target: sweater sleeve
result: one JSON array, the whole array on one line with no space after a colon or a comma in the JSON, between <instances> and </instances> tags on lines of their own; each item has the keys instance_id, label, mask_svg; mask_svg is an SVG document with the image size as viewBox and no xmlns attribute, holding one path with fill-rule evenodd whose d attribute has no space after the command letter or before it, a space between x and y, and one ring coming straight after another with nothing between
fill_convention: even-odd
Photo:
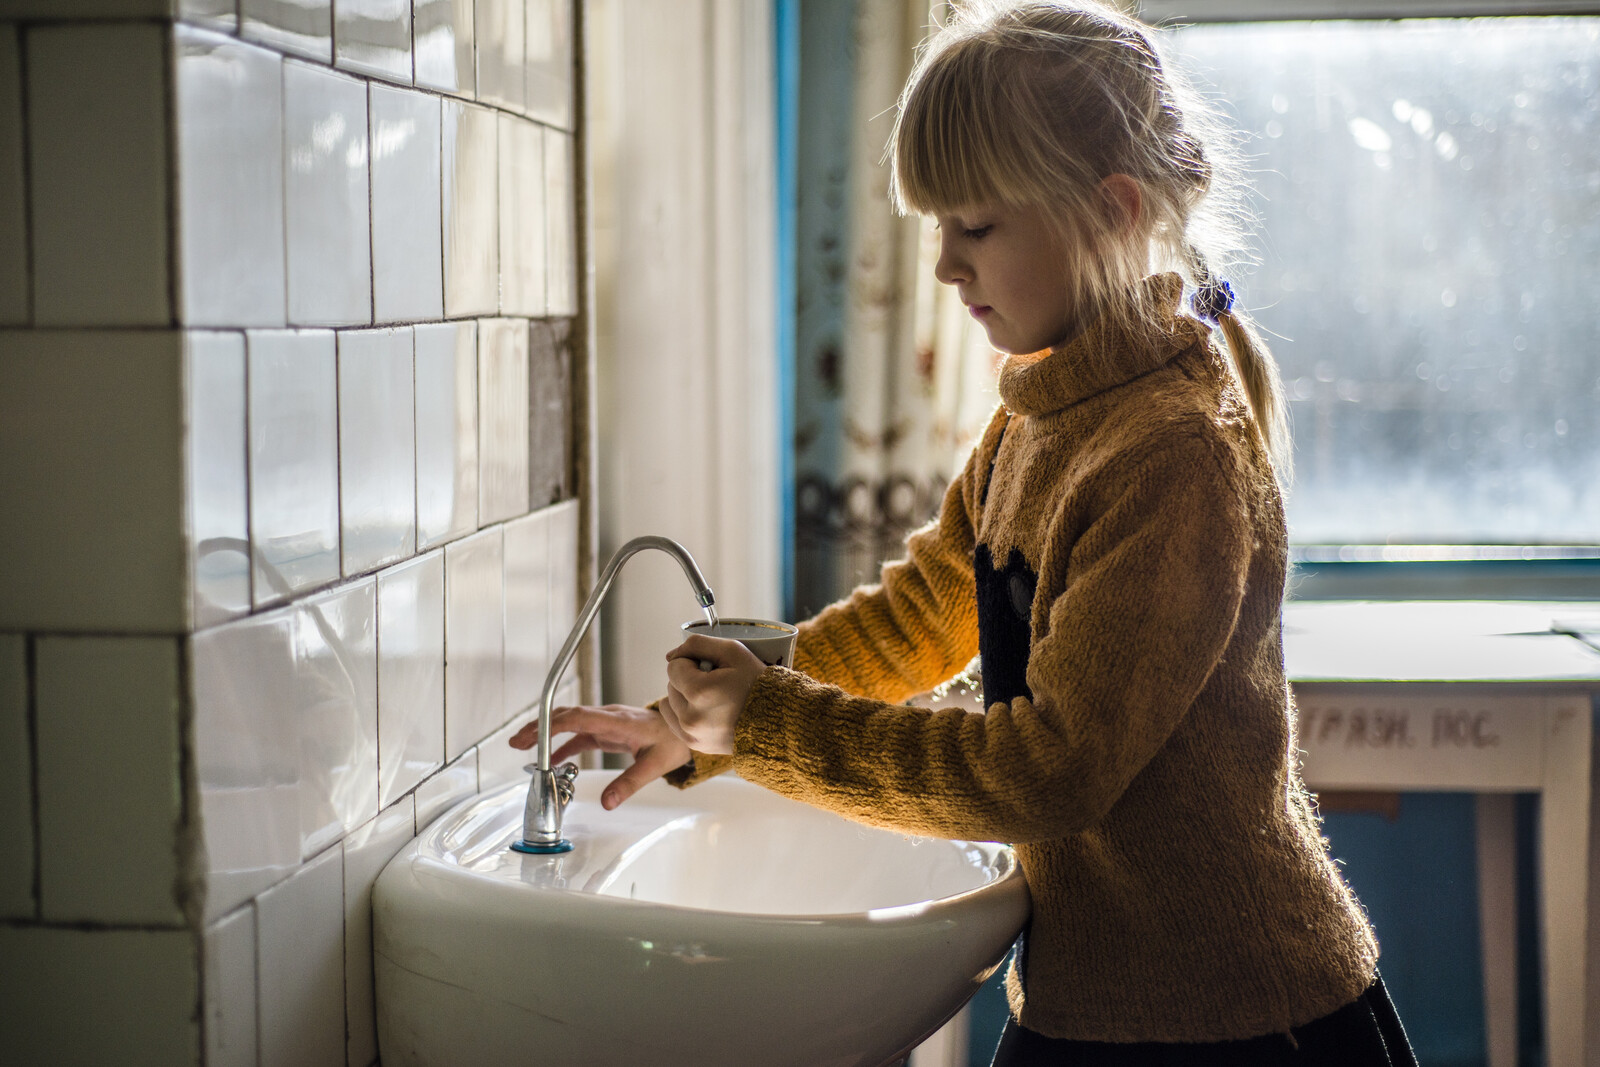
<instances>
[{"instance_id":1,"label":"sweater sleeve","mask_svg":"<svg viewBox=\"0 0 1600 1067\"><path fill-rule=\"evenodd\" d=\"M927 691L953 677L970 662L978 647L977 612L973 572L973 558L979 500L1008 417L1003 408L997 409L982 439L970 454L961 475L948 486L937 519L909 536L905 558L885 565L879 583L862 587L800 626L794 668L806 677L873 700L896 702ZM733 765L733 757L695 753L692 762L668 774L668 782L683 788L721 773Z\"/></svg>"},{"instance_id":2,"label":"sweater sleeve","mask_svg":"<svg viewBox=\"0 0 1600 1067\"><path fill-rule=\"evenodd\" d=\"M1252 543L1249 517L1237 476L1229 477L1213 442L1184 437L1119 478L1090 517L1055 536L1064 543L1047 545L1039 593L1051 597L1045 624L1036 626L1026 675L1033 699L1021 697L980 714L956 709L930 711L857 696L791 671L771 667L759 677L736 728L735 764L741 776L779 792L864 822L931 836L1020 842L1062 837L1098 822L1159 749L1202 689L1227 646L1241 605Z\"/></svg>"},{"instance_id":3,"label":"sweater sleeve","mask_svg":"<svg viewBox=\"0 0 1600 1067\"><path fill-rule=\"evenodd\" d=\"M947 488L938 518L909 536L904 558L884 565L878 584L864 586L800 626L794 668L812 679L840 687L853 694L889 702L902 701L950 679L970 662L978 647L977 608L973 572L979 465L986 476L988 460L981 445L969 458L961 476Z\"/></svg>"}]
</instances>

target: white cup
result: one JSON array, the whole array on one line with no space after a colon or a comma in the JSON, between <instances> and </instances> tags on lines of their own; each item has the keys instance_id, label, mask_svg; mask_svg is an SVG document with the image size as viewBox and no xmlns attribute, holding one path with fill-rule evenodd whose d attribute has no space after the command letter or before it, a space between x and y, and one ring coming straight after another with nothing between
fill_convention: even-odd
<instances>
[{"instance_id":1,"label":"white cup","mask_svg":"<svg viewBox=\"0 0 1600 1067\"><path fill-rule=\"evenodd\" d=\"M790 624L776 621L749 619L733 619L723 618L714 629L704 618L683 623L682 628L685 635L699 634L718 638L735 640L746 646L765 664L792 667L798 628Z\"/></svg>"}]
</instances>

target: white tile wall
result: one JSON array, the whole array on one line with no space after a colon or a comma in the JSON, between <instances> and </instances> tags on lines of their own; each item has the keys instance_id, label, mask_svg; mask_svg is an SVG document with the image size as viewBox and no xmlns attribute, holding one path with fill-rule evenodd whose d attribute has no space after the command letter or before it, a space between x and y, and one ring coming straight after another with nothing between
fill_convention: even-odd
<instances>
[{"instance_id":1,"label":"white tile wall","mask_svg":"<svg viewBox=\"0 0 1600 1067\"><path fill-rule=\"evenodd\" d=\"M499 117L499 190L500 304L502 313L538 317L546 313L546 182L544 138L540 126L516 116L502 113Z\"/></svg>"},{"instance_id":2,"label":"white tile wall","mask_svg":"<svg viewBox=\"0 0 1600 1067\"><path fill-rule=\"evenodd\" d=\"M570 145L524 116L571 128L572 8L568 0L0 0L0 325L49 329L0 330L0 480L16 522L0 524L0 851L23 859L0 870L0 987L25 991L0 1014L0 1054L28 1061L368 1065L375 1059L369 891L380 869L422 824L530 759L504 742L526 720L575 607L576 505L529 513L530 323L566 292L548 262L572 241L550 221L571 206ZM191 830L207 871L182 869ZM193 718L189 759L179 735L183 707ZM113 868L103 865L107 837L127 853Z\"/></svg>"},{"instance_id":3,"label":"white tile wall","mask_svg":"<svg viewBox=\"0 0 1600 1067\"><path fill-rule=\"evenodd\" d=\"M459 95L473 96L476 85L474 51L473 0L413 0L413 36L415 81L417 85Z\"/></svg>"},{"instance_id":4,"label":"white tile wall","mask_svg":"<svg viewBox=\"0 0 1600 1067\"><path fill-rule=\"evenodd\" d=\"M436 96L373 84L370 89L373 293L375 322L441 319L443 312L440 161L441 105Z\"/></svg>"},{"instance_id":5,"label":"white tile wall","mask_svg":"<svg viewBox=\"0 0 1600 1067\"><path fill-rule=\"evenodd\" d=\"M442 131L442 191L445 312L450 318L494 314L498 308L498 280L497 123L494 111L447 99L443 104Z\"/></svg>"},{"instance_id":6,"label":"white tile wall","mask_svg":"<svg viewBox=\"0 0 1600 1067\"><path fill-rule=\"evenodd\" d=\"M335 580L340 575L336 366L334 334L327 331L252 331L247 334L248 371L250 515L253 599L258 607Z\"/></svg>"},{"instance_id":7,"label":"white tile wall","mask_svg":"<svg viewBox=\"0 0 1600 1067\"><path fill-rule=\"evenodd\" d=\"M537 748L524 750L511 747L509 740L524 726L538 721L538 707L536 707L518 715L478 745L480 790L486 792L513 780L526 782L530 777L525 768L537 762ZM554 708L580 704L575 664L554 696ZM569 735L555 735L552 739L552 754L556 751Z\"/></svg>"},{"instance_id":8,"label":"white tile wall","mask_svg":"<svg viewBox=\"0 0 1600 1067\"><path fill-rule=\"evenodd\" d=\"M193 595L193 622L196 627L208 626L247 612L251 607L248 514L245 343L243 333L193 332L186 335L187 477L189 541Z\"/></svg>"},{"instance_id":9,"label":"white tile wall","mask_svg":"<svg viewBox=\"0 0 1600 1067\"><path fill-rule=\"evenodd\" d=\"M256 900L260 1067L344 1067L344 917L342 849L334 846L315 858L288 879L260 895Z\"/></svg>"},{"instance_id":10,"label":"white tile wall","mask_svg":"<svg viewBox=\"0 0 1600 1067\"><path fill-rule=\"evenodd\" d=\"M446 654L445 683L445 756L452 761L503 722L502 665L503 655L502 528L495 526L445 546Z\"/></svg>"},{"instance_id":11,"label":"white tile wall","mask_svg":"<svg viewBox=\"0 0 1600 1067\"><path fill-rule=\"evenodd\" d=\"M295 676L298 709L300 842L302 859L311 857L375 814L378 806L377 742L377 665L375 580L367 579L300 601L295 620Z\"/></svg>"},{"instance_id":12,"label":"white tile wall","mask_svg":"<svg viewBox=\"0 0 1600 1067\"><path fill-rule=\"evenodd\" d=\"M26 324L30 313L30 286L26 221L27 208L24 177L22 85L20 41L14 24L0 25L0 325Z\"/></svg>"},{"instance_id":13,"label":"white tile wall","mask_svg":"<svg viewBox=\"0 0 1600 1067\"><path fill-rule=\"evenodd\" d=\"M504 591L505 605L504 714L513 716L536 704L541 695L551 663L550 606L550 514L542 510L504 525Z\"/></svg>"},{"instance_id":14,"label":"white tile wall","mask_svg":"<svg viewBox=\"0 0 1600 1067\"><path fill-rule=\"evenodd\" d=\"M547 312L553 316L568 316L577 314L578 280L575 187L572 135L546 129L545 134L545 163L546 223L548 266Z\"/></svg>"},{"instance_id":15,"label":"white tile wall","mask_svg":"<svg viewBox=\"0 0 1600 1067\"><path fill-rule=\"evenodd\" d=\"M367 92L364 82L315 66L289 60L284 66L285 146L285 210L289 323L296 325L331 326L371 323L370 209Z\"/></svg>"},{"instance_id":16,"label":"white tile wall","mask_svg":"<svg viewBox=\"0 0 1600 1067\"><path fill-rule=\"evenodd\" d=\"M379 804L385 806L412 789L444 764L444 553L437 550L377 575L378 636Z\"/></svg>"},{"instance_id":17,"label":"white tile wall","mask_svg":"<svg viewBox=\"0 0 1600 1067\"><path fill-rule=\"evenodd\" d=\"M300 863L300 771L298 689L295 673L295 607L286 608L219 626L194 635L190 651L194 678L194 743L204 845L208 864L205 914L209 920L225 914L294 871Z\"/></svg>"},{"instance_id":18,"label":"white tile wall","mask_svg":"<svg viewBox=\"0 0 1600 1067\"><path fill-rule=\"evenodd\" d=\"M526 40L524 3L519 0L476 0L474 19L477 63L477 99L519 112L525 107L524 58Z\"/></svg>"},{"instance_id":19,"label":"white tile wall","mask_svg":"<svg viewBox=\"0 0 1600 1067\"><path fill-rule=\"evenodd\" d=\"M192 931L90 930L54 927L0 926L0 988L6 991L5 1008L0 1013L0 1036L8 1064L158 1064L168 1067L199 1064L199 940Z\"/></svg>"},{"instance_id":20,"label":"white tile wall","mask_svg":"<svg viewBox=\"0 0 1600 1067\"><path fill-rule=\"evenodd\" d=\"M415 835L415 799L409 795L351 833L344 841L344 885L346 1064L364 1067L375 1062L378 1056L375 1010L371 898L373 885L389 860Z\"/></svg>"},{"instance_id":21,"label":"white tile wall","mask_svg":"<svg viewBox=\"0 0 1600 1067\"><path fill-rule=\"evenodd\" d=\"M236 6L236 0L177 0L177 13L180 18L198 25L229 32L236 32L238 24Z\"/></svg>"},{"instance_id":22,"label":"white tile wall","mask_svg":"<svg viewBox=\"0 0 1600 1067\"><path fill-rule=\"evenodd\" d=\"M332 33L331 0L239 0L240 35L282 51L327 63L332 62Z\"/></svg>"},{"instance_id":23,"label":"white tile wall","mask_svg":"<svg viewBox=\"0 0 1600 1067\"><path fill-rule=\"evenodd\" d=\"M34 878L33 781L28 721L27 641L21 634L0 634L0 854L11 858L0 866L0 919L26 919L35 917Z\"/></svg>"},{"instance_id":24,"label":"white tile wall","mask_svg":"<svg viewBox=\"0 0 1600 1067\"><path fill-rule=\"evenodd\" d=\"M189 325L240 327L282 327L286 321L283 137L283 60L277 53L221 35L179 26L175 32L179 228L180 318Z\"/></svg>"},{"instance_id":25,"label":"white tile wall","mask_svg":"<svg viewBox=\"0 0 1600 1067\"><path fill-rule=\"evenodd\" d=\"M0 331L0 478L8 514L28 517L27 522L0 522L0 630L183 632L189 615L183 521L182 335L166 331Z\"/></svg>"},{"instance_id":26,"label":"white tile wall","mask_svg":"<svg viewBox=\"0 0 1600 1067\"><path fill-rule=\"evenodd\" d=\"M257 987L255 906L248 904L206 929L204 936L204 1023L206 1067L257 1067Z\"/></svg>"},{"instance_id":27,"label":"white tile wall","mask_svg":"<svg viewBox=\"0 0 1600 1067\"><path fill-rule=\"evenodd\" d=\"M478 477L477 365L477 322L468 321L422 325L415 327L418 548L428 548L477 529Z\"/></svg>"},{"instance_id":28,"label":"white tile wall","mask_svg":"<svg viewBox=\"0 0 1600 1067\"><path fill-rule=\"evenodd\" d=\"M148 637L42 637L35 645L36 679L37 780L41 914L46 921L179 926L185 921L179 897L179 847L184 821L180 775L179 650L177 639ZM107 864L107 847L115 850L116 862ZM84 870L99 869L97 877L83 878Z\"/></svg>"},{"instance_id":29,"label":"white tile wall","mask_svg":"<svg viewBox=\"0 0 1600 1067\"><path fill-rule=\"evenodd\" d=\"M349 577L413 555L416 540L413 334L409 326L377 330L341 331L338 336L340 512L343 573Z\"/></svg>"},{"instance_id":30,"label":"white tile wall","mask_svg":"<svg viewBox=\"0 0 1600 1067\"><path fill-rule=\"evenodd\" d=\"M472 747L441 771L424 782L415 792L417 830L419 834L438 817L462 800L478 791L478 748Z\"/></svg>"},{"instance_id":31,"label":"white tile wall","mask_svg":"<svg viewBox=\"0 0 1600 1067\"><path fill-rule=\"evenodd\" d=\"M482 525L521 515L529 510L529 330L527 321L519 319L482 319L478 325L478 430L479 488L478 521Z\"/></svg>"},{"instance_id":32,"label":"white tile wall","mask_svg":"<svg viewBox=\"0 0 1600 1067\"><path fill-rule=\"evenodd\" d=\"M526 0L526 110L530 116L545 124L569 130L573 128L574 42L574 26L571 0Z\"/></svg>"},{"instance_id":33,"label":"white tile wall","mask_svg":"<svg viewBox=\"0 0 1600 1067\"><path fill-rule=\"evenodd\" d=\"M488 791L515 780L527 782L531 776L525 769L537 760L537 748L524 750L512 748L508 740L524 726L538 721L537 710L532 710L518 715L488 737L478 746L479 760L479 786L481 791ZM553 739L553 751L556 743Z\"/></svg>"},{"instance_id":34,"label":"white tile wall","mask_svg":"<svg viewBox=\"0 0 1600 1067\"><path fill-rule=\"evenodd\" d=\"M390 80L409 83L412 79L412 16L410 0L339 0L334 9L334 52L336 65L347 70Z\"/></svg>"},{"instance_id":35,"label":"white tile wall","mask_svg":"<svg viewBox=\"0 0 1600 1067\"><path fill-rule=\"evenodd\" d=\"M111 23L43 26L30 29L25 38L28 91L28 163L32 210L34 322L41 325L70 326L168 325L172 318L168 266L168 187L164 32L154 23ZM95 71L93 79L80 76L84 69Z\"/></svg>"}]
</instances>

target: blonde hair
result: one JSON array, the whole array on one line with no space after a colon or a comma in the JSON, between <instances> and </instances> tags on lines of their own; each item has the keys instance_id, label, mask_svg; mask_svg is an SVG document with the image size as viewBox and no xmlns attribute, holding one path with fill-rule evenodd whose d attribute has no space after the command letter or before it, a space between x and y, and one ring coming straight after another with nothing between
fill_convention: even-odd
<instances>
[{"instance_id":1,"label":"blonde hair","mask_svg":"<svg viewBox=\"0 0 1600 1067\"><path fill-rule=\"evenodd\" d=\"M891 197L900 213L943 214L980 202L1043 208L1069 249L1071 269L1063 271L1074 307L1120 316L1135 331L1153 321L1153 309L1140 307L1138 282L1154 270L1175 270L1199 291L1217 286L1222 271L1242 261L1243 184L1233 138L1209 107L1176 72L1165 68L1151 27L1096 0L967 0L953 5L947 21L922 44L903 93L890 143ZM1274 359L1242 309L1216 315L1234 371L1281 480L1287 484L1291 453L1282 386ZM1116 210L1101 183L1119 173L1138 183L1142 206L1130 241L1127 213Z\"/></svg>"}]
</instances>

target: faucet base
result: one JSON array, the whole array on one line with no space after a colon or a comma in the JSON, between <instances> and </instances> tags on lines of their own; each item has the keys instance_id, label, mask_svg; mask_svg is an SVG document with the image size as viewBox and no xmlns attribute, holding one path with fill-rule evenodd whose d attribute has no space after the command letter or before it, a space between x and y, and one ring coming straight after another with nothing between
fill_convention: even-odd
<instances>
[{"instance_id":1,"label":"faucet base","mask_svg":"<svg viewBox=\"0 0 1600 1067\"><path fill-rule=\"evenodd\" d=\"M572 851L574 846L570 840L562 839L551 845L537 845L519 841L513 842L509 848L520 853L537 855L548 854L557 854Z\"/></svg>"}]
</instances>

